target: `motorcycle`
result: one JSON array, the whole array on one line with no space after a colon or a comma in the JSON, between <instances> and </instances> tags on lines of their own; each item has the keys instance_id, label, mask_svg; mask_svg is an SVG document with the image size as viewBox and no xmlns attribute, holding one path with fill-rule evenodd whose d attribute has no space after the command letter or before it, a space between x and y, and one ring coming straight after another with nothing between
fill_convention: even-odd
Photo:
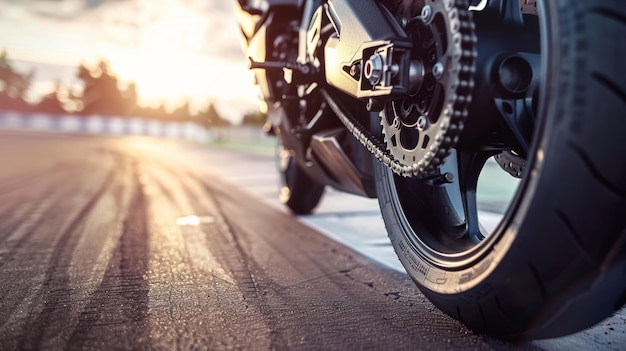
<instances>
[{"instance_id":1,"label":"motorcycle","mask_svg":"<svg viewBox=\"0 0 626 351\"><path fill-rule=\"evenodd\" d=\"M295 214L309 214L319 202L326 187L378 199L388 236L408 275L435 306L475 331L502 338L529 339L557 337L583 330L619 310L626 301L626 154L619 145L626 123L626 71L621 67L626 61L626 46L616 40L626 36L626 8L621 1L550 0L236 0L235 4L247 56L268 110L267 132L278 137L277 163L282 178L281 200ZM478 216L477 185L487 163L495 161L501 173L520 182L497 227L487 231Z\"/></svg>"}]
</instances>

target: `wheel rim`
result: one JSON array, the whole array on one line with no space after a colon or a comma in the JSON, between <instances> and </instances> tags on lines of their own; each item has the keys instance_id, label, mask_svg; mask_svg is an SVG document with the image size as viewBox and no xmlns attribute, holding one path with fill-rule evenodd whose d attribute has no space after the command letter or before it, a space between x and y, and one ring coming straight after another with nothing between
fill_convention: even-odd
<instances>
[{"instance_id":1,"label":"wheel rim","mask_svg":"<svg viewBox=\"0 0 626 351\"><path fill-rule=\"evenodd\" d=\"M468 133L472 136L461 140L438 171L439 177L432 177L427 180L401 177L386 171L387 181L400 223L404 226L402 231L412 248L433 265L450 269L467 267L483 256L500 238L515 212L528 179L525 175L509 196L508 204L499 223L488 230L482 226L478 210L481 194L477 192L480 178L486 169L493 170L493 160L484 166L490 158L504 151L523 155L527 160L531 154L534 125L540 124L537 119L541 96L538 92L545 85L540 79L544 64L539 52L530 55L526 53L513 51L512 55L502 56L495 43L489 43L479 50L479 64L496 61L500 71L496 75L500 89L498 93L471 104L476 109L484 110L485 104L493 104L491 120L486 122L486 129ZM516 27L523 14L499 11L508 8L519 8L519 0L500 0L491 2L477 20L477 30L481 21L491 21L499 17L505 26ZM542 44L546 42L544 22L537 30L535 39ZM491 45L497 48L493 53L485 52L484 48ZM529 65L535 76L529 81L527 75ZM489 84L493 81L478 80L477 84ZM467 124L478 123L482 120L469 119ZM505 172L500 170L503 177L511 177ZM494 70L491 65L483 71ZM485 38L478 35L479 42ZM527 77L521 76L517 73L524 73Z\"/></svg>"}]
</instances>

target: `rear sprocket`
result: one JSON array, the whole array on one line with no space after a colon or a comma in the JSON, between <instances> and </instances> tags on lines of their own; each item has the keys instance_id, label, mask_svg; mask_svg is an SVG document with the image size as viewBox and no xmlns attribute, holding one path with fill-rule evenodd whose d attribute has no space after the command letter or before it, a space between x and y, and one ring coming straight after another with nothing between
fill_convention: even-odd
<instances>
[{"instance_id":1,"label":"rear sprocket","mask_svg":"<svg viewBox=\"0 0 626 351\"><path fill-rule=\"evenodd\" d=\"M449 154L451 149L457 142L467 115L467 108L471 100L476 55L474 27L467 0L457 0L435 1L427 0L422 8L420 15L403 21L406 31L414 45L411 54L411 66L413 70L422 70L416 75L422 78L404 98L387 103L383 111L381 120L382 130L387 149L392 157L405 168L414 169L412 173L402 175L420 177L432 174Z\"/></svg>"}]
</instances>

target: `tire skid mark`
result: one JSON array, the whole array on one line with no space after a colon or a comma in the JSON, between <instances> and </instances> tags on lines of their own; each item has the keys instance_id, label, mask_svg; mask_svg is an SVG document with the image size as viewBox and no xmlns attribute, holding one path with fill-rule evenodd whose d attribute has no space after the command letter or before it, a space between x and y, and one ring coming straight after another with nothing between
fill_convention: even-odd
<instances>
[{"instance_id":1,"label":"tire skid mark","mask_svg":"<svg viewBox=\"0 0 626 351\"><path fill-rule=\"evenodd\" d=\"M214 223L203 225L202 229L196 226L179 226L173 221L176 216L193 212L190 202L191 195L185 192L182 185L187 180L165 167L151 167L150 160L141 159L147 185L156 190L152 195L150 204L151 232L151 264L149 275L151 283L150 296L150 309L151 341L162 344L173 345L179 349L195 348L189 345L199 345L203 348L216 349L229 349L235 346L245 349L256 347L265 348L257 343L250 343L251 340L260 340L258 336L248 337L257 332L252 328L248 328L250 316L255 313L236 302L241 300L241 295L237 293L235 280L223 268L208 249L213 241L208 239L220 234ZM227 326L237 324L242 328L234 334ZM198 336L197 328L207 331ZM249 317L243 320L239 316L243 314ZM176 328L166 327L175 324ZM204 213L210 209L204 208Z\"/></svg>"},{"instance_id":2,"label":"tire skid mark","mask_svg":"<svg viewBox=\"0 0 626 351\"><path fill-rule=\"evenodd\" d=\"M269 331L270 349L281 349L288 348L290 343L283 314L289 314L302 309L302 301L287 292L296 286L320 279L319 275L326 278L325 282L340 290L345 287L345 282L339 282L329 277L334 276L342 276L339 272L323 267L315 260L311 260L307 263L323 272L315 277L305 279L290 287L283 286L274 280L255 260L249 253L250 250L245 248L238 234L244 230L225 213L224 206L218 206L218 196L223 199L233 197L225 189L210 187L202 180L189 173L187 177L195 180L203 189L206 200L212 203L219 213L219 220L225 229L219 241L211 241L217 245L212 247L218 259L226 269L230 270L237 282L246 304L253 306L260 312ZM196 203L196 208L202 208L200 204ZM296 320L302 317L295 315ZM191 200L198 197L191 196ZM281 302L276 303L275 299ZM188 190L192 195L192 190Z\"/></svg>"},{"instance_id":3,"label":"tire skid mark","mask_svg":"<svg viewBox=\"0 0 626 351\"><path fill-rule=\"evenodd\" d=\"M187 172L185 177L200 187L206 201L210 203L217 213L217 223L221 226L220 235L213 237L211 250L224 269L230 272L236 283L246 306L255 306L263 320L254 322L264 325L263 332L269 334L269 349L284 349L289 345L282 333L277 332L280 328L280 318L265 296L270 290L279 291L278 287L272 287L268 284L264 288L260 287L257 281L265 273L246 252L240 241L234 228L218 203L213 193L209 191L203 182ZM182 182L195 208L202 209L202 205L193 194L195 193L186 182ZM272 282L271 278L267 276L262 279L267 282Z\"/></svg>"},{"instance_id":4,"label":"tire skid mark","mask_svg":"<svg viewBox=\"0 0 626 351\"><path fill-rule=\"evenodd\" d=\"M257 298L264 292L259 292L252 270L255 266L255 262L249 256L244 248L242 243L237 234L240 230L237 225L236 221L231 221L224 211L216 197L216 193L219 193L225 197L230 197L230 194L213 188L207 185L205 181L189 173L185 175L194 181L202 187L207 200L211 202L213 206L217 209L219 215L219 219L226 228L230 240L229 244L235 247L236 253L234 258L239 262L246 263L245 267L240 267L239 273L243 273L244 282L248 282L254 285L255 290L250 297ZM202 208L201 204L195 201L194 207L198 208ZM188 194L193 194L192 190L188 188ZM197 197L191 195L191 199L196 199ZM220 250L220 252L230 252L227 250ZM318 279L319 277L310 278L313 280ZM224 265L228 267L234 267L231 265ZM326 274L320 276L329 276Z\"/></svg>"},{"instance_id":5,"label":"tire skid mark","mask_svg":"<svg viewBox=\"0 0 626 351\"><path fill-rule=\"evenodd\" d=\"M41 224L46 220L50 210L65 200L63 192L57 187L51 186L44 190L39 195L43 200L25 202L21 208L16 209L12 212L6 214L0 219L0 223L8 225L2 229L0 237L0 248L7 254L0 254L0 270L2 270L16 254L16 249L21 248L26 241L30 239L35 232L40 229ZM16 239L12 239L12 237L19 234L18 231L24 232ZM13 218L8 218L12 214L16 216Z\"/></svg>"},{"instance_id":6,"label":"tire skid mark","mask_svg":"<svg viewBox=\"0 0 626 351\"><path fill-rule=\"evenodd\" d=\"M148 259L148 235L146 199L139 178L135 164L133 194L127 215L123 221L123 231L100 284L92 294L84 309L79 316L77 324L69 339L68 345L73 348L84 349L95 349L104 347L119 349L130 349L139 341L147 341L147 324L145 320L148 312L148 294L149 288L147 279ZM110 335L116 335L115 340L98 338L106 338Z\"/></svg>"},{"instance_id":7,"label":"tire skid mark","mask_svg":"<svg viewBox=\"0 0 626 351\"><path fill-rule=\"evenodd\" d=\"M56 337L64 326L58 320L66 320L72 316L68 316L73 299L72 295L77 293L70 289L68 271L71 265L72 254L79 242L77 237L81 234L79 229L84 220L107 191L114 183L116 173L114 169L110 169L104 180L98 189L81 209L63 232L57 243L48 263L48 267L44 275L44 279L40 294L45 306L34 316L28 318L29 323L25 325L19 345L23 348L30 349L41 349L46 338L46 334Z\"/></svg>"},{"instance_id":8,"label":"tire skid mark","mask_svg":"<svg viewBox=\"0 0 626 351\"><path fill-rule=\"evenodd\" d=\"M224 197L233 197L226 192L226 188L214 188L208 185L207 181L190 172L177 171L179 179L189 178L193 184L197 184L202 190L203 194L213 205L217 209L220 216L220 220L226 225L239 254L237 257L239 260L244 259L244 261L249 258L242 246L240 240L235 234L240 231L236 221L231 223L221 206L219 206L215 193L219 193ZM201 196L197 196L193 190L184 182L184 186L188 195L187 198L194 200L194 208L203 209L203 207L198 200ZM316 276L312 278L308 278L291 286L294 286L308 282L317 280L332 275L340 274L343 272L337 272L334 271ZM249 270L241 270L240 272L246 271L245 281L255 284L252 274ZM310 260L309 264L313 265L323 271L328 269L315 260ZM259 290L252 293L257 297L259 296ZM228 250L219 250L220 254ZM351 266L348 270L356 268L356 266Z\"/></svg>"},{"instance_id":9,"label":"tire skid mark","mask_svg":"<svg viewBox=\"0 0 626 351\"><path fill-rule=\"evenodd\" d=\"M250 261L233 231L233 227L229 222L218 205L216 200L210 192L207 192L202 195L206 196L206 200L211 203L211 207L215 209L218 215L217 222L225 228L224 234L226 234L227 243L227 247L214 253L225 269L229 270L237 282L244 299L253 298L258 298L260 294L251 269L248 262ZM192 207L201 211L204 207L195 195L196 192L189 186L188 181L181 181L180 183L188 197L192 203ZM182 179L188 179L192 182L198 184L204 189L203 183L188 173L179 173L178 176Z\"/></svg>"},{"instance_id":10,"label":"tire skid mark","mask_svg":"<svg viewBox=\"0 0 626 351\"><path fill-rule=\"evenodd\" d=\"M67 182L56 185L55 180L60 179L68 179L68 174L58 172L49 177L50 183L43 190L43 200L37 201L37 195L32 199L25 197L25 208L29 209L25 214L22 222L16 232L9 233L6 240L0 243L3 252L0 263L0 280L14 283L0 285L0 300L2 307L0 311L0 333L8 330L21 331L23 324L27 322L26 317L34 315L31 309L34 301L40 293L42 281L39 277L41 272L45 272L52 248L58 239L60 230L49 230L50 226L54 227L58 221L50 218L59 217L57 212L68 201L67 194L72 192L74 185ZM40 190L34 190L36 195Z\"/></svg>"},{"instance_id":11,"label":"tire skid mark","mask_svg":"<svg viewBox=\"0 0 626 351\"><path fill-rule=\"evenodd\" d=\"M172 191L171 186L167 186L159 177L160 177L154 169L153 171L154 166L148 164L145 160L142 166L142 173L147 176L149 173L150 181L155 184L160 190L166 198L177 205L177 207L181 205L177 202L179 202ZM166 168L160 165L156 167Z\"/></svg>"},{"instance_id":12,"label":"tire skid mark","mask_svg":"<svg viewBox=\"0 0 626 351\"><path fill-rule=\"evenodd\" d=\"M220 348L244 347L242 348L261 347L258 343L250 344L250 340L265 340L267 336L259 338L259 334L270 335L270 331L263 321L263 316L257 311L249 308L251 298L259 296L249 269L240 267L243 261L238 255L232 255L225 251L233 251L231 246L216 245L216 241L222 242L225 233L223 224L217 217L215 222L200 227L180 227L181 234L184 239L182 243L185 257L188 257L188 272L193 278L204 282L212 292L208 294L207 307L212 317L212 329L223 329L223 326L235 323L242 325L242 331L236 332L229 328L227 335L220 335L210 344ZM151 174L150 180L158 186L169 201L168 205L185 214L219 214L215 203L210 201L204 191L204 186L179 167L173 167L158 160L143 158L144 163ZM180 323L175 315L180 312L180 305L175 310L170 307L169 316L172 323ZM184 340L190 338L178 333L177 346L185 345ZM170 297L170 306L174 305L181 297ZM247 317L244 324L238 315L244 313ZM179 287L170 287L169 292L176 291ZM243 304L232 304L241 298ZM176 179L176 185L172 185L172 179ZM202 245L203 249L198 249L196 245ZM204 251L202 258L197 257ZM239 293L233 295L234 289ZM222 301L215 304L215 300Z\"/></svg>"},{"instance_id":13,"label":"tire skid mark","mask_svg":"<svg viewBox=\"0 0 626 351\"><path fill-rule=\"evenodd\" d=\"M244 304L232 303L243 299L239 286L228 269L213 252L214 242L213 238L222 237L222 232L216 223L208 223L201 228L196 226L179 226L161 243L157 251L161 252L165 250L170 252L169 266L176 265L178 261L184 262L184 266L174 270L159 266L157 275L166 280L179 281L178 284L153 286L154 303L159 304L167 294L167 318L171 323L180 326L174 330L166 330L159 336L161 340L173 339L178 348L186 348L199 342L205 347L223 349L229 349L234 347L267 349L258 342L251 343L252 340L265 340L258 332L265 333L265 328L259 327L260 315ZM206 195L191 191L188 177L177 169L153 161L147 168L150 175L150 181L156 184L163 194L170 202L166 205L161 201L158 210L162 214L176 215L197 213L214 215L215 209L211 206L195 206L192 199L202 198ZM198 300L200 304L205 306L205 315L210 316L208 320L194 311L185 311L190 303L180 295L181 289ZM194 325L203 327L203 336L194 340L188 332ZM228 328L224 330L225 325L236 324L242 326L238 331ZM162 322L157 324L154 333L158 335L162 327ZM164 259L163 254L157 254L157 261ZM186 315L185 321L181 321L181 312ZM191 283L196 283L194 288L185 287ZM245 321L241 319L240 315L246 315ZM168 224L161 228L167 230ZM157 214L157 218L164 217Z\"/></svg>"},{"instance_id":14,"label":"tire skid mark","mask_svg":"<svg viewBox=\"0 0 626 351\"><path fill-rule=\"evenodd\" d=\"M349 345L382 349L392 343L399 348L409 348L419 338L429 337L431 332L416 331L417 337L407 337L407 328L413 327L428 314L416 312L417 308L409 309L409 299L425 300L415 296L415 288L407 278L399 277L390 280L369 272L364 260L352 260L352 254L337 244L319 236L289 216L270 209L264 210L265 205L245 203L251 198L240 196L245 193L219 181L214 185L209 178L182 173L180 166L170 173L177 176L168 179L161 167L155 167L178 201L167 202L165 194L157 194L150 200L160 198L161 204L155 203L157 218L151 215L157 222L168 223L177 213L214 215L217 223L192 227L155 229L165 231L157 235L151 233L152 240L169 239L174 245L155 243L155 249L162 252L164 261L150 261L157 272L156 281L150 272L150 313L151 333L170 333L165 337L150 339L151 345L165 345L169 348L185 349L192 345L209 345L209 349L245 348L242 344L258 349L283 349L303 345L315 345L319 349L337 348L336 340L350 340ZM222 267L244 278L236 280L237 285L228 284L194 266L188 246L203 243L198 237L202 232L211 252L238 258L234 267L228 267L221 259ZM245 271L253 278L254 286L246 299L237 300L245 286ZM393 285L393 291L402 291L399 299L383 298L381 289L386 291ZM457 334L448 332L451 322L446 322L442 336ZM207 291L210 296L203 302L197 294ZM206 323L196 327L194 336L189 334L198 320ZM340 272L351 267L351 278ZM240 251L234 246L233 235L237 237ZM187 286L195 280L203 287ZM372 282L373 287L365 286L362 282ZM267 336L248 338L248 334ZM141 157L143 164L152 160ZM318 280L307 280L311 277L323 277ZM271 233L273 224L278 235ZM259 346L267 341L268 347ZM168 253L172 249L181 251Z\"/></svg>"}]
</instances>

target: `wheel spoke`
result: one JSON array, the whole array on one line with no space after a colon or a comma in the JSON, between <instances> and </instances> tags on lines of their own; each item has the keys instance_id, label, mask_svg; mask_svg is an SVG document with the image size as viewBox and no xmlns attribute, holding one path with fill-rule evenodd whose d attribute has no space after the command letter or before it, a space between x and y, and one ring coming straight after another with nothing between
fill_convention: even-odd
<instances>
[{"instance_id":1,"label":"wheel spoke","mask_svg":"<svg viewBox=\"0 0 626 351\"><path fill-rule=\"evenodd\" d=\"M471 239L473 242L477 243L484 239L485 235L481 230L478 214L476 193L479 176L487 159L493 155L493 153L458 150L455 152L457 163L457 181L463 205L463 210L465 217L465 230L464 235Z\"/></svg>"},{"instance_id":2,"label":"wheel spoke","mask_svg":"<svg viewBox=\"0 0 626 351\"><path fill-rule=\"evenodd\" d=\"M534 126L533 119L526 110L524 104L524 100L520 99L495 99L495 103L499 110L507 127L508 135L510 135L510 139L507 143L512 149L517 150L523 156L527 155L532 136Z\"/></svg>"}]
</instances>

